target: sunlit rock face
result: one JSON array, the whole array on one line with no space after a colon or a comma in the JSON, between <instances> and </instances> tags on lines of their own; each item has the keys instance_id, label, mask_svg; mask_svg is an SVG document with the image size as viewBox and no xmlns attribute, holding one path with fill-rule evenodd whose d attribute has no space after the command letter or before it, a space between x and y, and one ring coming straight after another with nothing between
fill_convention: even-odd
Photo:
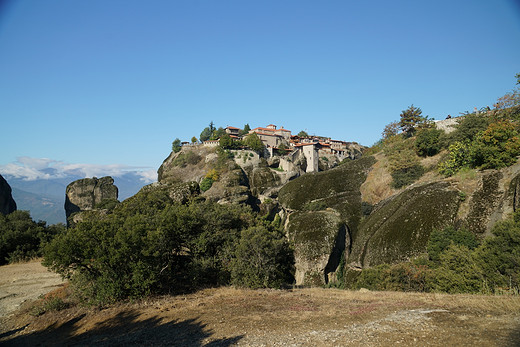
<instances>
[{"instance_id":1,"label":"sunlit rock face","mask_svg":"<svg viewBox=\"0 0 520 347\"><path fill-rule=\"evenodd\" d=\"M100 178L86 178L75 181L69 184L66 189L66 195L65 208L68 224L70 225L69 217L75 213L83 211L93 210L100 203L104 200L109 199L117 200L118 196L118 188L114 184L113 177L107 176Z\"/></svg>"}]
</instances>

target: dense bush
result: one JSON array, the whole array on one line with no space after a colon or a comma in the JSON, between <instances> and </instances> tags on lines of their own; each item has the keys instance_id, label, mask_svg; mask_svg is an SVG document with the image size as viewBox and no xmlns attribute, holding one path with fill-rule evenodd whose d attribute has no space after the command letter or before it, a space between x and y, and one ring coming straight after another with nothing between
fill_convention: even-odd
<instances>
[{"instance_id":1,"label":"dense bush","mask_svg":"<svg viewBox=\"0 0 520 347\"><path fill-rule=\"evenodd\" d=\"M239 254L235 250L241 239L241 231L259 224L250 208L236 205L222 205L211 202L193 200L186 204L172 203L165 188L147 188L118 205L111 214L104 216L91 214L73 228L55 238L45 249L44 265L70 279L75 292L87 302L98 303L112 302L130 297L140 297L153 293L163 293L189 290L197 287L230 283L232 267L241 262L232 260ZM277 271L287 274L287 264L273 264ZM252 263L242 264L242 269L247 269ZM268 282L268 285L278 285L279 282ZM271 246L277 246L273 240Z\"/></svg>"},{"instance_id":2,"label":"dense bush","mask_svg":"<svg viewBox=\"0 0 520 347\"><path fill-rule=\"evenodd\" d=\"M499 121L490 124L487 129L478 135L473 143L471 150L471 162L472 166L484 169L495 169L509 166L515 163L520 152L520 135L517 124L507 121Z\"/></svg>"},{"instance_id":3,"label":"dense bush","mask_svg":"<svg viewBox=\"0 0 520 347\"><path fill-rule=\"evenodd\" d=\"M453 244L459 246L463 246L471 250L475 249L479 243L475 235L475 234L463 229L456 229L452 227L447 227L443 229L434 229L430 235L430 238L427 247L427 251L430 259L435 262L438 262L442 253L447 250L449 246Z\"/></svg>"},{"instance_id":4,"label":"dense bush","mask_svg":"<svg viewBox=\"0 0 520 347\"><path fill-rule=\"evenodd\" d=\"M416 152L419 156L423 156L423 157L436 155L441 149L441 145L440 138L444 132L441 130L432 128L428 129L424 129L418 132L415 143Z\"/></svg>"},{"instance_id":5,"label":"dense bush","mask_svg":"<svg viewBox=\"0 0 520 347\"><path fill-rule=\"evenodd\" d=\"M32 220L28 211L15 211L6 216L0 213L0 266L12 262L25 260L42 255L42 246L51 240L55 235L64 230L64 225L59 225L46 226L46 223L42 221L36 222Z\"/></svg>"},{"instance_id":6,"label":"dense bush","mask_svg":"<svg viewBox=\"0 0 520 347\"><path fill-rule=\"evenodd\" d=\"M284 235L277 231L270 231L261 226L246 229L241 232L241 237L235 251L235 257L232 264L232 283L239 286L243 286L253 288L269 288L267 287L279 288L283 285L292 282L292 276L293 270L292 266L294 262L293 253Z\"/></svg>"}]
</instances>

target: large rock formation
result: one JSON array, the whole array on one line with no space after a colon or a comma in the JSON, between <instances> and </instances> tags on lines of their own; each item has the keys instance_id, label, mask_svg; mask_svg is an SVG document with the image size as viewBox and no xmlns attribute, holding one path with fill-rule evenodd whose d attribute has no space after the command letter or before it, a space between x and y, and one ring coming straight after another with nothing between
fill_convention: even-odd
<instances>
[{"instance_id":1,"label":"large rock formation","mask_svg":"<svg viewBox=\"0 0 520 347\"><path fill-rule=\"evenodd\" d=\"M363 205L361 197L360 187L365 180L368 172L376 160L372 157L367 157L347 163L331 170L304 175L284 185L279 194L279 200L288 216L286 224L286 230L295 247L296 271L296 284L315 285L326 284L336 271L342 257L346 258L350 253L352 243L356 237L359 224L363 216Z\"/></svg>"},{"instance_id":2,"label":"large rock formation","mask_svg":"<svg viewBox=\"0 0 520 347\"><path fill-rule=\"evenodd\" d=\"M17 207L15 202L13 198L12 197L12 190L10 186L4 178L0 175L0 213L4 214L5 215L10 213L16 210Z\"/></svg>"},{"instance_id":3,"label":"large rock formation","mask_svg":"<svg viewBox=\"0 0 520 347\"><path fill-rule=\"evenodd\" d=\"M69 218L76 213L95 209L98 204L107 199L117 200L118 196L118 189L114 184L113 177L107 176L99 179L95 177L82 179L73 182L68 185L66 189L66 195L65 208L68 226L72 220Z\"/></svg>"}]
</instances>

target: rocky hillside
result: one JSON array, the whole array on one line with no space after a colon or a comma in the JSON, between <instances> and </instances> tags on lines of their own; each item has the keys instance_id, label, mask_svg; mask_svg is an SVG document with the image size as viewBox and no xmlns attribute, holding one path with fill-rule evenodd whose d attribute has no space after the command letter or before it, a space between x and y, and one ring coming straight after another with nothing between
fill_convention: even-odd
<instances>
[{"instance_id":1,"label":"rocky hillside","mask_svg":"<svg viewBox=\"0 0 520 347\"><path fill-rule=\"evenodd\" d=\"M4 178L0 175L0 213L4 214L5 215L10 213L16 210L17 207L15 202L12 196L12 191L10 186Z\"/></svg>"}]
</instances>

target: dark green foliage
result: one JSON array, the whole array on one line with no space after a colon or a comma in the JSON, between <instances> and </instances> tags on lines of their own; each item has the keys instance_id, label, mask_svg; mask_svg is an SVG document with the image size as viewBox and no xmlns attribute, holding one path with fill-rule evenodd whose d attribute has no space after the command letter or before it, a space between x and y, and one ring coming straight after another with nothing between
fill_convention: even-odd
<instances>
[{"instance_id":1,"label":"dark green foliage","mask_svg":"<svg viewBox=\"0 0 520 347\"><path fill-rule=\"evenodd\" d=\"M503 288L516 289L517 293L520 289L520 213L516 212L513 219L497 223L492 231L493 236L484 240L480 247L476 248L476 255L477 261L482 269L487 284L489 288L494 289L498 287Z\"/></svg>"},{"instance_id":2,"label":"dark green foliage","mask_svg":"<svg viewBox=\"0 0 520 347\"><path fill-rule=\"evenodd\" d=\"M226 135L226 130L221 127L219 127L219 128L213 131L211 136L210 139L211 140L217 140L223 136Z\"/></svg>"},{"instance_id":3,"label":"dark green foliage","mask_svg":"<svg viewBox=\"0 0 520 347\"><path fill-rule=\"evenodd\" d=\"M172 143L172 150L175 154L176 153L180 151L182 147L181 148L181 143L180 139L176 138Z\"/></svg>"},{"instance_id":4,"label":"dark green foliage","mask_svg":"<svg viewBox=\"0 0 520 347\"><path fill-rule=\"evenodd\" d=\"M430 235L430 238L427 247L428 255L432 261L437 262L440 260L440 255L452 244L459 246L463 246L471 250L475 249L479 243L474 233L461 229L456 229L450 226L443 229L434 229Z\"/></svg>"},{"instance_id":5,"label":"dark green foliage","mask_svg":"<svg viewBox=\"0 0 520 347\"><path fill-rule=\"evenodd\" d=\"M312 202L308 202L303 208L303 210L308 211L316 211L325 210L327 207L326 203L323 201L310 201Z\"/></svg>"},{"instance_id":6,"label":"dark green foliage","mask_svg":"<svg viewBox=\"0 0 520 347\"><path fill-rule=\"evenodd\" d=\"M243 146L242 141L236 140L232 138L226 133L227 134L222 135L219 140L219 147L222 149L238 149Z\"/></svg>"},{"instance_id":7,"label":"dark green foliage","mask_svg":"<svg viewBox=\"0 0 520 347\"><path fill-rule=\"evenodd\" d=\"M302 130L303 131L301 131L296 135L299 137L306 138L304 137L309 137L308 133Z\"/></svg>"},{"instance_id":8,"label":"dark green foliage","mask_svg":"<svg viewBox=\"0 0 520 347\"><path fill-rule=\"evenodd\" d=\"M23 211L17 210L6 216L0 213L0 265L18 261L26 260L34 257L41 256L41 247L50 241L53 237L64 229L64 225L59 224L46 227L46 222L33 222L28 211Z\"/></svg>"},{"instance_id":9,"label":"dark green foliage","mask_svg":"<svg viewBox=\"0 0 520 347\"><path fill-rule=\"evenodd\" d=\"M206 177L201 181L200 185L200 189L203 193L204 192L210 189L213 183L214 182L212 178Z\"/></svg>"},{"instance_id":10,"label":"dark green foliage","mask_svg":"<svg viewBox=\"0 0 520 347\"><path fill-rule=\"evenodd\" d=\"M484 169L495 169L509 166L515 163L520 152L520 135L517 124L507 121L498 121L489 125L487 129L478 135L473 143L471 150L471 157L470 161L472 166Z\"/></svg>"},{"instance_id":11,"label":"dark green foliage","mask_svg":"<svg viewBox=\"0 0 520 347\"><path fill-rule=\"evenodd\" d=\"M463 245L459 245L451 243L448 248L441 253L439 257L439 265L435 268L431 278L429 280L429 284L430 290L451 293L477 293L483 290L484 277L481 269L478 265L473 252Z\"/></svg>"},{"instance_id":12,"label":"dark green foliage","mask_svg":"<svg viewBox=\"0 0 520 347\"><path fill-rule=\"evenodd\" d=\"M363 270L354 283L353 288L357 289L362 288L366 288L372 290L386 290L409 291L426 291L428 280L431 275L431 271L427 266L415 264L411 262L404 262L392 265L384 264L373 267L369 269Z\"/></svg>"},{"instance_id":13,"label":"dark green foliage","mask_svg":"<svg viewBox=\"0 0 520 347\"><path fill-rule=\"evenodd\" d=\"M424 129L418 132L415 143L416 152L419 156L423 156L423 157L436 155L441 149L440 137L443 132L444 131L432 128L430 129Z\"/></svg>"},{"instance_id":14,"label":"dark green foliage","mask_svg":"<svg viewBox=\"0 0 520 347\"><path fill-rule=\"evenodd\" d=\"M76 294L87 302L100 304L129 298L136 298L155 293L177 292L202 286L228 284L231 277L231 265L242 230L254 226L257 222L250 208L236 205L222 205L212 202L191 201L187 204L173 203L170 198L168 189L157 187L147 187L134 196L120 203L110 215L89 214L73 228L55 238L45 249L44 265L70 279ZM283 268L287 264L277 264Z\"/></svg>"},{"instance_id":15,"label":"dark green foliage","mask_svg":"<svg viewBox=\"0 0 520 347\"><path fill-rule=\"evenodd\" d=\"M199 137L200 141L203 142L209 140L212 134L212 132L209 127L205 127L207 128L204 128Z\"/></svg>"},{"instance_id":16,"label":"dark green foliage","mask_svg":"<svg viewBox=\"0 0 520 347\"><path fill-rule=\"evenodd\" d=\"M244 140L244 144L254 151L261 153L264 149L264 145L256 133L250 133Z\"/></svg>"},{"instance_id":17,"label":"dark green foliage","mask_svg":"<svg viewBox=\"0 0 520 347\"><path fill-rule=\"evenodd\" d=\"M252 227L241 232L241 236L235 251L235 256L231 268L232 283L239 286L243 286L253 288L278 288L287 283L291 283L293 279L292 277L294 260L291 250L283 234L276 231L272 232L263 227Z\"/></svg>"},{"instance_id":18,"label":"dark green foliage","mask_svg":"<svg viewBox=\"0 0 520 347\"><path fill-rule=\"evenodd\" d=\"M418 129L426 125L427 125L427 118L422 116L422 110L416 107L412 104L408 109L402 111L400 116L399 127L406 137L413 136Z\"/></svg>"},{"instance_id":19,"label":"dark green foliage","mask_svg":"<svg viewBox=\"0 0 520 347\"><path fill-rule=\"evenodd\" d=\"M456 130L451 133L446 135L444 139L447 143L444 145L446 146L455 142L472 141L476 138L477 134L484 131L490 123L490 118L484 115L473 114L469 114L465 116L458 119L458 125L456 126Z\"/></svg>"},{"instance_id":20,"label":"dark green foliage","mask_svg":"<svg viewBox=\"0 0 520 347\"><path fill-rule=\"evenodd\" d=\"M244 135L248 134L251 129L249 125L250 124L245 124L242 130L239 131L239 135L243 136Z\"/></svg>"},{"instance_id":21,"label":"dark green foliage","mask_svg":"<svg viewBox=\"0 0 520 347\"><path fill-rule=\"evenodd\" d=\"M409 185L414 182L421 177L424 173L424 168L419 164L415 164L415 165L394 170L391 174L393 180L391 186L398 189Z\"/></svg>"},{"instance_id":22,"label":"dark green foliage","mask_svg":"<svg viewBox=\"0 0 520 347\"><path fill-rule=\"evenodd\" d=\"M518 293L520 289L520 213L518 212L510 219L497 223L492 231L492 236L488 237L479 245L477 239L473 233L463 230L457 230L451 227L432 232L427 248L429 260L419 258L415 260L392 265L384 264L363 270L359 276L349 285L353 288L359 288L363 287L375 290L400 290L429 291L453 293Z\"/></svg>"}]
</instances>

